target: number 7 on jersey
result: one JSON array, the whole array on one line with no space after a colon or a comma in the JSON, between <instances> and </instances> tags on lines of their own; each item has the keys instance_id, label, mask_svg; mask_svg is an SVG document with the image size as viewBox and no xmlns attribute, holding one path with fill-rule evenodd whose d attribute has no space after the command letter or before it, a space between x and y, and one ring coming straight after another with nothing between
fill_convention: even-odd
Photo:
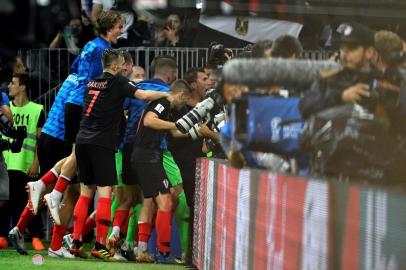
<instances>
[{"instance_id":1,"label":"number 7 on jersey","mask_svg":"<svg viewBox=\"0 0 406 270\"><path fill-rule=\"evenodd\" d=\"M90 114L93 108L94 104L96 101L100 93L100 91L92 90L91 89L88 93L91 95L93 95L93 97L90 103L86 112L86 117L90 116Z\"/></svg>"}]
</instances>

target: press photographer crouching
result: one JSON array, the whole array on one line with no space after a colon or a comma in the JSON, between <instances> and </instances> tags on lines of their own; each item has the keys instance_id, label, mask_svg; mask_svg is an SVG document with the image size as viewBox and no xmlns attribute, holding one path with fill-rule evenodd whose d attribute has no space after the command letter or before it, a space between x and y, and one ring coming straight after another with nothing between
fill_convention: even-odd
<instances>
[{"instance_id":1,"label":"press photographer crouching","mask_svg":"<svg viewBox=\"0 0 406 270\"><path fill-rule=\"evenodd\" d=\"M404 62L403 42L396 34L386 31L373 32L363 25L353 23L340 25L337 30L340 35L340 58L343 68L322 73L321 78L315 81L300 103L300 109L304 117L309 117L302 139L303 145L311 155L311 173L324 176L332 176L385 184L402 182L406 172L403 165L406 161L406 142L405 137L399 136L405 131L402 122L405 118L405 77L400 65Z\"/></svg>"}]
</instances>

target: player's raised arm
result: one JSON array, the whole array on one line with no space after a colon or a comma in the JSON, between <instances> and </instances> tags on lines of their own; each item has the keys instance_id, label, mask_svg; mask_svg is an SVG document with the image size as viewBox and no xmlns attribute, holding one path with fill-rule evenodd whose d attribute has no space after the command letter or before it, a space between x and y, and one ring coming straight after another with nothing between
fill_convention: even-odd
<instances>
[{"instance_id":1,"label":"player's raised arm","mask_svg":"<svg viewBox=\"0 0 406 270\"><path fill-rule=\"evenodd\" d=\"M139 89L134 93L134 97L140 99L148 101L153 101L161 98L168 97L168 93L158 91L148 90L143 90Z\"/></svg>"}]
</instances>

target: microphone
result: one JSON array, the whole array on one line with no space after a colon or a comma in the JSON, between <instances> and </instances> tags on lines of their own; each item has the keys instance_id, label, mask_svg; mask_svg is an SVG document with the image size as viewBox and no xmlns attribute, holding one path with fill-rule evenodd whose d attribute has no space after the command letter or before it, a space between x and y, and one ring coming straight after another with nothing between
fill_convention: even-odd
<instances>
[{"instance_id":1,"label":"microphone","mask_svg":"<svg viewBox=\"0 0 406 270\"><path fill-rule=\"evenodd\" d=\"M295 60L279 58L273 59L233 59L226 62L222 70L223 80L224 82L234 84L241 84L253 87L267 87L275 85L291 88L301 87L299 88L309 87L320 75L320 71L339 70L343 67L338 63L328 60Z\"/></svg>"}]
</instances>

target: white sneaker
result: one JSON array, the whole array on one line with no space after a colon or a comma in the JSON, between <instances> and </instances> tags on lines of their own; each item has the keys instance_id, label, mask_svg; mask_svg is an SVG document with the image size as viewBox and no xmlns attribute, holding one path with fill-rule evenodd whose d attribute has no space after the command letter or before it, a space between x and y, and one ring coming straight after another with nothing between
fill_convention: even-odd
<instances>
[{"instance_id":1,"label":"white sneaker","mask_svg":"<svg viewBox=\"0 0 406 270\"><path fill-rule=\"evenodd\" d=\"M71 246L72 248L73 242L73 237L72 239L71 234L68 234L64 236L62 242L63 246L66 250L70 250Z\"/></svg>"},{"instance_id":2,"label":"white sneaker","mask_svg":"<svg viewBox=\"0 0 406 270\"><path fill-rule=\"evenodd\" d=\"M9 232L8 239L11 244L12 242L13 247L22 255L27 255L28 253L25 248L24 235L20 233L20 232L17 227L15 227Z\"/></svg>"},{"instance_id":3,"label":"white sneaker","mask_svg":"<svg viewBox=\"0 0 406 270\"><path fill-rule=\"evenodd\" d=\"M43 190L41 189L40 185L35 182L28 182L27 185L29 188L29 197L31 201L34 215L38 214L37 213L39 204Z\"/></svg>"},{"instance_id":4,"label":"white sneaker","mask_svg":"<svg viewBox=\"0 0 406 270\"><path fill-rule=\"evenodd\" d=\"M56 225L61 225L60 216L59 214L60 204L58 201L54 201L52 198L52 197L51 193L47 193L49 194L44 195L44 199L47 205L53 220Z\"/></svg>"},{"instance_id":5,"label":"white sneaker","mask_svg":"<svg viewBox=\"0 0 406 270\"><path fill-rule=\"evenodd\" d=\"M127 261L128 261L127 259L120 254L120 252L116 252L113 257L114 259L118 261L124 261L122 262Z\"/></svg>"},{"instance_id":6,"label":"white sneaker","mask_svg":"<svg viewBox=\"0 0 406 270\"><path fill-rule=\"evenodd\" d=\"M59 250L55 251L53 251L50 247L48 250L48 255L49 257L60 258L74 259L76 257L68 251L65 247L61 247Z\"/></svg>"}]
</instances>

